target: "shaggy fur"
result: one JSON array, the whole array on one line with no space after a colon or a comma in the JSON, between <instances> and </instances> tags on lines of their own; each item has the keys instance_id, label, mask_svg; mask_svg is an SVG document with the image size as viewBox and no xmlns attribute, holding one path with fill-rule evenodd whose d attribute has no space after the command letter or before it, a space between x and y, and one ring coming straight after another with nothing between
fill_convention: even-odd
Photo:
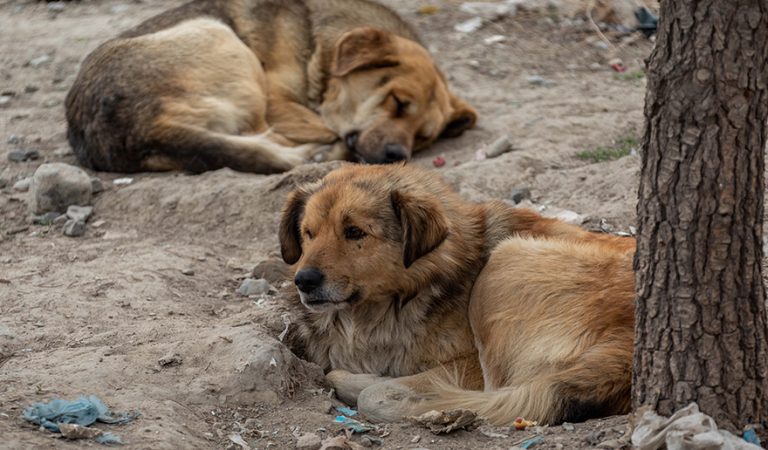
<instances>
[{"instance_id":1,"label":"shaggy fur","mask_svg":"<svg viewBox=\"0 0 768 450\"><path fill-rule=\"evenodd\" d=\"M330 371L328 378L344 401L356 403L370 419L393 420L427 409L472 408L496 424L509 424L518 416L550 423L628 412L632 360L634 279L631 267L635 240L593 233L501 202L471 203L461 200L437 174L410 166L346 167L334 171L319 182L298 188L288 199L279 230L283 258L298 271L313 270L323 273L323 284L310 292L302 292L298 337L306 357Z\"/></svg>"},{"instance_id":2,"label":"shaggy fur","mask_svg":"<svg viewBox=\"0 0 768 450\"><path fill-rule=\"evenodd\" d=\"M179 169L197 172L226 166L237 170L263 173L280 172L310 160L349 158L365 162L391 162L410 158L412 152L425 148L440 136L456 136L475 124L476 112L448 90L447 83L410 27L389 9L368 0L196 0L152 18L95 49L85 60L66 100L69 141L82 165L99 170L126 172Z\"/></svg>"}]
</instances>

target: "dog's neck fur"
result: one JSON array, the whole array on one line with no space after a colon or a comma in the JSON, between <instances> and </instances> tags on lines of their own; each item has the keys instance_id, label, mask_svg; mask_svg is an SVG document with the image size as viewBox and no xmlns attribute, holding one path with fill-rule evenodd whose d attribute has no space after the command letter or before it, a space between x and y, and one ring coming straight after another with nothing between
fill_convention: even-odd
<instances>
[{"instance_id":1,"label":"dog's neck fur","mask_svg":"<svg viewBox=\"0 0 768 450\"><path fill-rule=\"evenodd\" d=\"M438 248L415 262L406 272L408 290L382 298L365 298L357 305L343 310L320 313L309 312L301 306L298 336L308 357L328 370L342 369L357 373L369 373L385 376L403 376L419 372L474 353L473 339L467 315L468 304L473 283L486 261L492 248L501 240L516 232L508 217L515 212L503 202L476 204L454 201L445 203L443 207L460 209L450 217L458 217L460 221L451 224L449 235ZM410 347L423 347L426 343L434 343L431 351L410 351ZM438 340L426 338L425 333L437 333L445 337ZM430 359L416 359L411 355L429 355Z\"/></svg>"}]
</instances>

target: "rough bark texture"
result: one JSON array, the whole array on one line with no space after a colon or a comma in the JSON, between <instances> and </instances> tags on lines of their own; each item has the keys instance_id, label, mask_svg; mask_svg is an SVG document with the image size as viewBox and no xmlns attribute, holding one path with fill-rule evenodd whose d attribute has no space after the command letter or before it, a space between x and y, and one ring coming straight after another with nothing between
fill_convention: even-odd
<instances>
[{"instance_id":1,"label":"rough bark texture","mask_svg":"<svg viewBox=\"0 0 768 450\"><path fill-rule=\"evenodd\" d=\"M645 112L646 126L638 207L639 233L635 262L637 289L635 364L633 380L633 406L651 405L666 415L694 401L723 427L734 429L749 423L762 423L768 417L768 367L765 293L761 277L764 180L764 154L768 108L768 0L666 0L662 1L657 44L650 58Z\"/></svg>"}]
</instances>

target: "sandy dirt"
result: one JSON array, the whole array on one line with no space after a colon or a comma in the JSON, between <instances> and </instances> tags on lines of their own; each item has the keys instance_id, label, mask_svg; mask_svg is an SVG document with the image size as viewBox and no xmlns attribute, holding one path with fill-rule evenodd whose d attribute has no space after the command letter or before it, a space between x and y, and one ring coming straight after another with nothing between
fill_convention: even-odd
<instances>
[{"instance_id":1,"label":"sandy dirt","mask_svg":"<svg viewBox=\"0 0 768 450\"><path fill-rule=\"evenodd\" d=\"M95 213L83 238L68 238L57 227L32 225L25 195L11 186L45 162L76 163L66 144L63 100L83 57L103 40L179 2L86 1L66 4L56 15L41 1L0 1L0 95L11 96L0 111L0 194L0 448L27 448L99 446L91 441L66 442L21 420L22 409L37 401L95 393L114 410L140 410L140 419L123 426L103 426L121 436L129 448L241 448L228 440L236 432L253 448L293 448L299 435L310 431L324 438L340 433L328 409L331 404L319 368L296 358L278 339L288 318L284 304L295 299L277 252L277 213L293 185L323 175L336 164L308 165L283 175L259 176L222 170L195 176L180 174L135 174L130 185L116 186L111 182L121 174L92 173L102 179L107 189L95 197ZM458 1L428 2L441 7L435 15L418 15L422 1L388 1L417 27L455 89L481 112L477 128L418 155L413 163L430 168L438 155L448 162L440 169L468 199L509 198L513 187L529 186L534 204L548 211L566 209L585 215L585 226L627 232L633 224L639 159L634 155L596 164L576 157L577 152L614 147L614 141L640 137L645 79L638 73L652 45L642 37L608 35L619 49L604 49L588 24L553 11L526 12L486 23L480 30L467 34L456 32L453 25L472 17L460 11ZM437 437L411 424L393 424L379 430L383 448L509 448L535 433L487 428ZM557 427L541 430L545 440L534 448L588 448L626 433L626 417L617 417L576 425L573 431ZM234 293L240 282L257 268L277 289L271 294L246 298ZM507 133L516 149L496 159L475 161L475 152ZM20 163L8 162L5 153L17 149L38 149L41 159ZM608 64L612 57L621 57L630 75L618 75ZM43 54L51 58L46 64L29 64ZM484 39L501 34L505 40L488 44ZM530 82L532 76L543 77L543 85Z\"/></svg>"}]
</instances>

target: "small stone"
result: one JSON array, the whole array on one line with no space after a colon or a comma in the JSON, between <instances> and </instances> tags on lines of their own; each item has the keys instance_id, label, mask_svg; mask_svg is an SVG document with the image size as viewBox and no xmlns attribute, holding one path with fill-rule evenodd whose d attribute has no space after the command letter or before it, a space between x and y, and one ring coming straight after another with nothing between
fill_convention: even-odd
<instances>
[{"instance_id":1,"label":"small stone","mask_svg":"<svg viewBox=\"0 0 768 450\"><path fill-rule=\"evenodd\" d=\"M85 206L91 204L91 183L89 175L78 167L62 163L49 163L40 165L32 177L30 189L30 204L33 214L40 214L51 211L65 212L70 205L78 205Z\"/></svg>"},{"instance_id":2,"label":"small stone","mask_svg":"<svg viewBox=\"0 0 768 450\"><path fill-rule=\"evenodd\" d=\"M627 447L627 443L619 439L612 439L601 442L597 447L602 449L617 450L622 449Z\"/></svg>"},{"instance_id":3,"label":"small stone","mask_svg":"<svg viewBox=\"0 0 768 450\"><path fill-rule=\"evenodd\" d=\"M91 177L91 183L92 193L95 194L99 193L103 191L104 191L104 186L102 181L97 177L93 177L92 179Z\"/></svg>"},{"instance_id":4,"label":"small stone","mask_svg":"<svg viewBox=\"0 0 768 450\"><path fill-rule=\"evenodd\" d=\"M0 189L4 189L9 183L9 181L8 180L4 178L0 178Z\"/></svg>"},{"instance_id":5,"label":"small stone","mask_svg":"<svg viewBox=\"0 0 768 450\"><path fill-rule=\"evenodd\" d=\"M195 271L191 268L186 268L181 271L182 274L188 276L193 276L195 275Z\"/></svg>"},{"instance_id":6,"label":"small stone","mask_svg":"<svg viewBox=\"0 0 768 450\"><path fill-rule=\"evenodd\" d=\"M127 177L123 178L118 178L113 180L113 184L118 186L123 185L128 185L132 183L133 182L133 178Z\"/></svg>"},{"instance_id":7,"label":"small stone","mask_svg":"<svg viewBox=\"0 0 768 450\"><path fill-rule=\"evenodd\" d=\"M296 446L297 449L308 450L318 450L321 446L321 438L317 434L313 433L305 433L299 437Z\"/></svg>"},{"instance_id":8,"label":"small stone","mask_svg":"<svg viewBox=\"0 0 768 450\"><path fill-rule=\"evenodd\" d=\"M482 18L479 17L475 17L460 23L454 26L454 30L459 32L466 33L471 33L478 30L482 26L483 22Z\"/></svg>"},{"instance_id":9,"label":"small stone","mask_svg":"<svg viewBox=\"0 0 768 450\"><path fill-rule=\"evenodd\" d=\"M179 353L171 352L158 360L158 364L163 367L180 366L183 362L183 357Z\"/></svg>"},{"instance_id":10,"label":"small stone","mask_svg":"<svg viewBox=\"0 0 768 450\"><path fill-rule=\"evenodd\" d=\"M415 435L410 441L410 443L416 444L417 443L421 440L421 436L419 435Z\"/></svg>"},{"instance_id":11,"label":"small stone","mask_svg":"<svg viewBox=\"0 0 768 450\"><path fill-rule=\"evenodd\" d=\"M333 403L330 401L326 400L325 402L324 400L320 408L321 412L325 414L331 414L333 411Z\"/></svg>"},{"instance_id":12,"label":"small stone","mask_svg":"<svg viewBox=\"0 0 768 450\"><path fill-rule=\"evenodd\" d=\"M91 216L93 212L93 207L89 206L84 206L72 205L67 208L66 214L69 218L74 220L83 222L87 222Z\"/></svg>"},{"instance_id":13,"label":"small stone","mask_svg":"<svg viewBox=\"0 0 768 450\"><path fill-rule=\"evenodd\" d=\"M36 225L40 225L47 226L55 223L55 221L62 215L57 212L50 212L40 215L34 216L32 222Z\"/></svg>"},{"instance_id":14,"label":"small stone","mask_svg":"<svg viewBox=\"0 0 768 450\"><path fill-rule=\"evenodd\" d=\"M94 222L93 221L92 226L95 228L99 228L103 226L106 222L105 220L98 220Z\"/></svg>"},{"instance_id":15,"label":"small stone","mask_svg":"<svg viewBox=\"0 0 768 450\"><path fill-rule=\"evenodd\" d=\"M552 81L547 79L539 75L534 75L527 78L528 83L538 86L550 86L554 84L556 84Z\"/></svg>"},{"instance_id":16,"label":"small stone","mask_svg":"<svg viewBox=\"0 0 768 450\"><path fill-rule=\"evenodd\" d=\"M584 437L584 441L591 445L595 446L600 443L605 434L606 433L602 430L598 430L600 431L593 431L589 433Z\"/></svg>"},{"instance_id":17,"label":"small stone","mask_svg":"<svg viewBox=\"0 0 768 450\"><path fill-rule=\"evenodd\" d=\"M30 160L35 160L39 159L40 155L37 150L30 150L16 149L8 152L7 157L9 161L14 162L24 162Z\"/></svg>"},{"instance_id":18,"label":"small stone","mask_svg":"<svg viewBox=\"0 0 768 450\"><path fill-rule=\"evenodd\" d=\"M563 422L562 425L563 430L570 432L573 432L575 429L574 425L571 423L567 422Z\"/></svg>"},{"instance_id":19,"label":"small stone","mask_svg":"<svg viewBox=\"0 0 768 450\"><path fill-rule=\"evenodd\" d=\"M8 95L0 95L0 107L5 107L9 105L11 101L12 97Z\"/></svg>"},{"instance_id":20,"label":"small stone","mask_svg":"<svg viewBox=\"0 0 768 450\"><path fill-rule=\"evenodd\" d=\"M60 1L56 1L58 2L52 2L48 3L47 7L49 12L52 13L57 14L64 11L65 7L64 3Z\"/></svg>"},{"instance_id":21,"label":"small stone","mask_svg":"<svg viewBox=\"0 0 768 450\"><path fill-rule=\"evenodd\" d=\"M266 294L273 288L265 278L257 279L248 278L244 279L236 292L242 296L246 296L262 294Z\"/></svg>"},{"instance_id":22,"label":"small stone","mask_svg":"<svg viewBox=\"0 0 768 450\"><path fill-rule=\"evenodd\" d=\"M524 200L531 198L531 193L530 188L525 186L520 187L516 187L511 190L510 195L511 200L517 204Z\"/></svg>"},{"instance_id":23,"label":"small stone","mask_svg":"<svg viewBox=\"0 0 768 450\"><path fill-rule=\"evenodd\" d=\"M13 190L20 192L27 192L29 189L32 180L31 177L26 177L16 182L13 186Z\"/></svg>"},{"instance_id":24,"label":"small stone","mask_svg":"<svg viewBox=\"0 0 768 450\"><path fill-rule=\"evenodd\" d=\"M86 228L86 224L84 222L70 219L65 223L63 231L64 235L71 237L77 237L82 236L85 232Z\"/></svg>"},{"instance_id":25,"label":"small stone","mask_svg":"<svg viewBox=\"0 0 768 450\"><path fill-rule=\"evenodd\" d=\"M56 98L52 98L43 102L42 106L49 108L55 107L61 104L61 100Z\"/></svg>"},{"instance_id":26,"label":"small stone","mask_svg":"<svg viewBox=\"0 0 768 450\"><path fill-rule=\"evenodd\" d=\"M116 4L118 5L114 5L111 9L112 14L119 14L126 11L130 9L130 6L126 4Z\"/></svg>"},{"instance_id":27,"label":"small stone","mask_svg":"<svg viewBox=\"0 0 768 450\"><path fill-rule=\"evenodd\" d=\"M63 157L68 156L73 154L73 153L70 147L66 146L54 150L53 154L58 157Z\"/></svg>"},{"instance_id":28,"label":"small stone","mask_svg":"<svg viewBox=\"0 0 768 450\"><path fill-rule=\"evenodd\" d=\"M18 136L14 134L12 134L7 138L6 143L12 145L16 145L20 143L21 142L21 138Z\"/></svg>"},{"instance_id":29,"label":"small stone","mask_svg":"<svg viewBox=\"0 0 768 450\"><path fill-rule=\"evenodd\" d=\"M62 225L66 223L69 219L66 214L61 214L53 220L53 224L56 225Z\"/></svg>"},{"instance_id":30,"label":"small stone","mask_svg":"<svg viewBox=\"0 0 768 450\"><path fill-rule=\"evenodd\" d=\"M28 62L28 65L34 68L37 68L47 64L50 63L51 59L50 55L45 54L40 56L33 59Z\"/></svg>"},{"instance_id":31,"label":"small stone","mask_svg":"<svg viewBox=\"0 0 768 450\"><path fill-rule=\"evenodd\" d=\"M39 89L39 87L34 85L26 85L24 89L24 92L27 93L33 93L38 91Z\"/></svg>"},{"instance_id":32,"label":"small stone","mask_svg":"<svg viewBox=\"0 0 768 450\"><path fill-rule=\"evenodd\" d=\"M505 153L512 151L514 148L510 139L508 135L503 135L490 144L485 152L485 156L488 158L494 158L499 156Z\"/></svg>"}]
</instances>

